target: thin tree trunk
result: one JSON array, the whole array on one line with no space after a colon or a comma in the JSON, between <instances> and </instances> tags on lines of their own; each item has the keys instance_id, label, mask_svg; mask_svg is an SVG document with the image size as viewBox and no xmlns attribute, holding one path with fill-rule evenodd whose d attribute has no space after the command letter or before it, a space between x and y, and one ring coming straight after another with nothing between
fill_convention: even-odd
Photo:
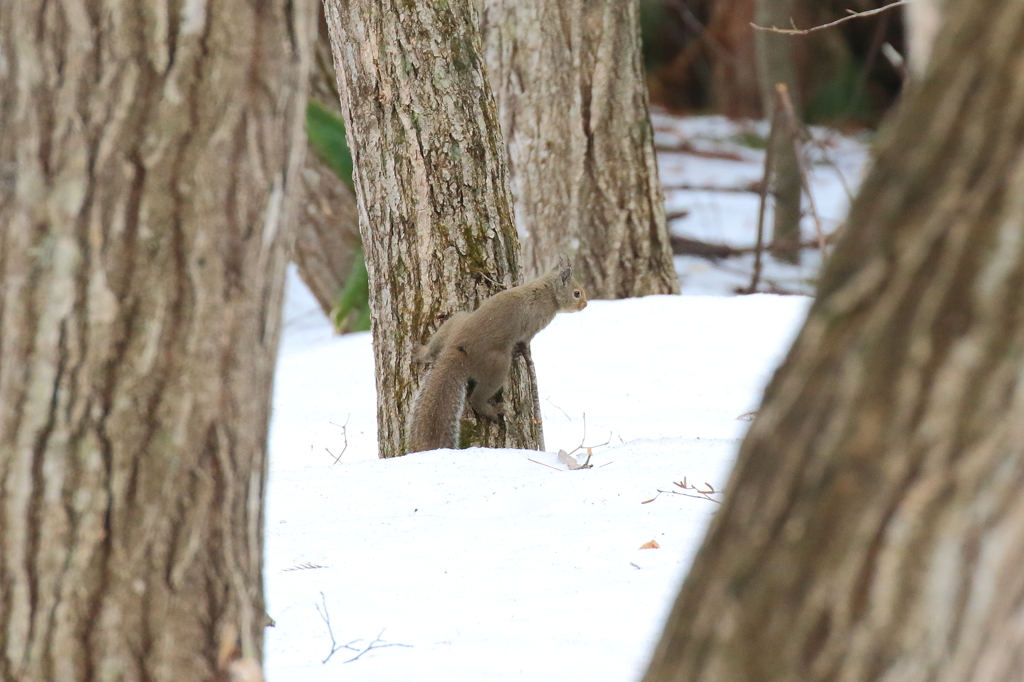
<instances>
[{"instance_id":1,"label":"thin tree trunk","mask_svg":"<svg viewBox=\"0 0 1024 682\"><path fill-rule=\"evenodd\" d=\"M208 680L228 674L218 657L220 645L237 645L252 667L260 660L265 615L262 591L262 548L267 430L295 181L305 148L303 128L311 4L292 0L254 4L232 0L183 8L179 3L131 5L23 0L0 5L0 372L0 680L26 682L90 680Z\"/></svg>"},{"instance_id":2,"label":"thin tree trunk","mask_svg":"<svg viewBox=\"0 0 1024 682\"><path fill-rule=\"evenodd\" d=\"M482 28L490 76L506 141L519 235L523 238L525 269L531 278L554 269L560 255L576 253L575 263L591 298L619 298L659 293L678 293L678 279L674 270L655 158L640 48L638 4L606 0L576 0L562 4L538 0L482 0Z\"/></svg>"},{"instance_id":3,"label":"thin tree trunk","mask_svg":"<svg viewBox=\"0 0 1024 682\"><path fill-rule=\"evenodd\" d=\"M318 157L314 148L310 145L302 174L303 195L297 217L294 258L299 274L320 305L325 315L330 316L338 295L348 278L359 242L359 235L355 195L349 186L327 165ZM317 2L320 16L310 80L310 99L341 115L329 38L321 3Z\"/></svg>"},{"instance_id":4,"label":"thin tree trunk","mask_svg":"<svg viewBox=\"0 0 1024 682\"><path fill-rule=\"evenodd\" d=\"M773 246L800 243L801 178L790 126L774 127L768 144L772 145L774 161L771 180L773 191ZM770 120L777 102L776 87L779 83L785 84L795 104L798 100L791 36L765 31L755 31L755 44L759 65L758 72L764 116ZM789 27L792 16L792 0L756 0L755 23L761 26ZM777 259L792 263L799 263L800 251L779 249L773 253Z\"/></svg>"},{"instance_id":5,"label":"thin tree trunk","mask_svg":"<svg viewBox=\"0 0 1024 682\"><path fill-rule=\"evenodd\" d=\"M349 276L359 241L357 213L354 192L338 178L337 174L317 157L314 151L310 148L301 175L303 189L301 202L296 218L295 247L293 257L300 276L316 299L325 315L330 316L338 296Z\"/></svg>"},{"instance_id":6,"label":"thin tree trunk","mask_svg":"<svg viewBox=\"0 0 1024 682\"><path fill-rule=\"evenodd\" d=\"M356 193L369 279L377 381L379 447L382 458L404 454L407 417L423 372L411 366L412 352L453 312L474 307L485 298L518 282L519 253L505 163L506 155L492 94L485 78L476 11L470 0L456 0L443 4L406 5L393 0L329 0L325 3L355 172ZM504 425L500 428L469 419L463 428L466 444L534 448L541 444L539 409L531 385L532 363L518 357L506 384Z\"/></svg>"},{"instance_id":7,"label":"thin tree trunk","mask_svg":"<svg viewBox=\"0 0 1024 682\"><path fill-rule=\"evenodd\" d=\"M1024 645L1024 573L1024 429L1024 116L1024 3L968 0L952 4L926 79L909 93L894 122L880 135L877 160L853 206L845 233L823 274L819 294L801 334L772 383L739 456L722 508L717 514L676 603L645 680L649 682L798 680L994 682L1020 678Z\"/></svg>"}]
</instances>

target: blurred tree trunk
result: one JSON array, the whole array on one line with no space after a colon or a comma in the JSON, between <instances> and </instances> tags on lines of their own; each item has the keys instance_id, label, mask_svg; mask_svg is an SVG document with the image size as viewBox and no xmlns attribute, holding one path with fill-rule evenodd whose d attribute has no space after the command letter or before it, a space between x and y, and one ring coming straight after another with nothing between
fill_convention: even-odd
<instances>
[{"instance_id":1,"label":"blurred tree trunk","mask_svg":"<svg viewBox=\"0 0 1024 682\"><path fill-rule=\"evenodd\" d=\"M359 241L358 223L355 196L350 187L327 165L319 158L314 148L310 144L302 174L302 198L297 217L294 258L300 276L318 301L325 315L330 315L338 294L348 278ZM320 16L310 79L310 99L341 115L340 106L327 27L321 3L317 2Z\"/></svg>"},{"instance_id":2,"label":"blurred tree trunk","mask_svg":"<svg viewBox=\"0 0 1024 682\"><path fill-rule=\"evenodd\" d=\"M607 0L576 0L560 4L537 0L482 0L482 29L489 74L505 136L518 230L523 239L524 267L531 278L554 268L560 255L575 253L574 263L591 298L616 298L678 292L678 278L674 271L654 153L640 43L638 4Z\"/></svg>"},{"instance_id":3,"label":"blurred tree trunk","mask_svg":"<svg viewBox=\"0 0 1024 682\"><path fill-rule=\"evenodd\" d=\"M257 4L231 0L183 9L179 3L149 3L146 10L114 4L25 0L0 5L0 372L0 679L15 682L94 680L225 680L227 659L258 669L266 617L262 592L263 501L267 462L266 441L295 184L305 148L303 121L313 4L291 0Z\"/></svg>"},{"instance_id":4,"label":"blurred tree trunk","mask_svg":"<svg viewBox=\"0 0 1024 682\"><path fill-rule=\"evenodd\" d=\"M951 4L925 80L912 90L878 141L877 160L853 206L847 228L823 274L819 293L801 334L765 394L765 401L742 447L727 493L676 603L645 681L746 682L773 680L1001 681L1020 678L1024 631L1019 605L1024 596L1024 499L1024 238L1024 3L966 0Z\"/></svg>"},{"instance_id":5,"label":"blurred tree trunk","mask_svg":"<svg viewBox=\"0 0 1024 682\"><path fill-rule=\"evenodd\" d=\"M404 454L408 412L422 373L411 368L412 352L454 311L475 307L480 301L515 284L519 271L519 250L505 164L506 153L492 95L484 73L477 14L470 0L454 0L444 5L416 5L414 11L394 0L329 0L325 4L351 149L355 163L355 184L369 279L377 379L379 446L382 458ZM528 358L517 358L505 387L505 424L500 428L472 418L464 421L464 440L474 445L537 448L541 443L540 421Z\"/></svg>"},{"instance_id":6,"label":"blurred tree trunk","mask_svg":"<svg viewBox=\"0 0 1024 682\"><path fill-rule=\"evenodd\" d=\"M732 118L759 118L762 114L760 87L756 63L754 30L750 25L754 20L755 0L715 0L708 30L713 38L724 48L724 52L716 52L712 80L712 97L716 111Z\"/></svg>"},{"instance_id":7,"label":"blurred tree trunk","mask_svg":"<svg viewBox=\"0 0 1024 682\"><path fill-rule=\"evenodd\" d=\"M768 144L772 145L774 162L771 171L771 185L773 193L773 230L772 245L777 248L781 245L796 244L800 242L801 184L799 167L790 126L783 123L774 127ZM764 116L771 121L777 103L776 86L780 83L785 84L799 112L794 63L791 48L792 36L760 30L755 32L755 45L759 68L758 73ZM792 0L756 0L755 23L761 26L789 27L792 16ZM774 250L775 259L797 264L800 259L799 248Z\"/></svg>"},{"instance_id":8,"label":"blurred tree trunk","mask_svg":"<svg viewBox=\"0 0 1024 682\"><path fill-rule=\"evenodd\" d=\"M923 78L936 36L940 28L947 0L913 0L905 8L907 42L909 49L908 60L912 75L918 79Z\"/></svg>"}]
</instances>

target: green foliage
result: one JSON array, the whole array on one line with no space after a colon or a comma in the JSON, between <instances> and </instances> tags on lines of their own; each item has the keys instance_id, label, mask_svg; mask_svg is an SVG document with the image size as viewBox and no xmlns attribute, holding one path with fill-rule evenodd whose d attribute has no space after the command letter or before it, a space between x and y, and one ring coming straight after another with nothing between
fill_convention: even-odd
<instances>
[{"instance_id":1,"label":"green foliage","mask_svg":"<svg viewBox=\"0 0 1024 682\"><path fill-rule=\"evenodd\" d=\"M687 37L682 31L663 3L650 0L641 0L639 8L639 18L643 59L645 72L650 73L670 61L679 50L686 43Z\"/></svg>"},{"instance_id":2,"label":"green foliage","mask_svg":"<svg viewBox=\"0 0 1024 682\"><path fill-rule=\"evenodd\" d=\"M350 188L354 187L352 178L353 168L353 161L348 147L344 122L332 112L314 100L310 99L306 110L306 123L309 143L322 161L332 169Z\"/></svg>"},{"instance_id":3,"label":"green foliage","mask_svg":"<svg viewBox=\"0 0 1024 682\"><path fill-rule=\"evenodd\" d=\"M818 87L806 105L804 118L810 124L832 124L847 120L870 120L875 115L863 89L860 72L860 65L853 59L846 61L833 77Z\"/></svg>"},{"instance_id":4,"label":"green foliage","mask_svg":"<svg viewBox=\"0 0 1024 682\"><path fill-rule=\"evenodd\" d=\"M339 178L352 188L353 161L348 147L344 122L326 107L311 99L307 105L306 118L308 141L321 160L337 174ZM352 265L348 279L337 295L330 317L335 330L340 333L370 330L369 284L363 249L359 248L354 252Z\"/></svg>"},{"instance_id":5,"label":"green foliage","mask_svg":"<svg viewBox=\"0 0 1024 682\"><path fill-rule=\"evenodd\" d=\"M363 250L360 248L355 251L349 276L344 286L338 293L334 307L331 312L331 320L337 333L365 331L369 330L371 326L368 277Z\"/></svg>"},{"instance_id":6,"label":"green foliage","mask_svg":"<svg viewBox=\"0 0 1024 682\"><path fill-rule=\"evenodd\" d=\"M734 137L734 141L742 145L750 148L763 150L767 148L768 140L766 137L760 135L753 131L748 130L739 133Z\"/></svg>"}]
</instances>

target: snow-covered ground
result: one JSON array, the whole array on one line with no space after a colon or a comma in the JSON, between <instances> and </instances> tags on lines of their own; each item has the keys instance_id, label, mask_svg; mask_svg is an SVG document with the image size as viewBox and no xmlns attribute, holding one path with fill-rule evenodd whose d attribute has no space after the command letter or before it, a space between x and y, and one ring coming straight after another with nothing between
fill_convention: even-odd
<instances>
[{"instance_id":1,"label":"snow-covered ground","mask_svg":"<svg viewBox=\"0 0 1024 682\"><path fill-rule=\"evenodd\" d=\"M759 201L756 184L763 178L764 150L760 148L768 134L768 125L762 122L735 122L722 117L674 117L655 112L652 116L667 214L687 214L669 221L672 234L709 243L749 249L756 243ZM813 204L805 195L803 200L802 241L809 242L817 240L816 213L823 234L828 235L840 226L848 212L850 197L857 189L868 161L866 137L851 138L826 128L810 128L814 142L803 145ZM751 253L739 257L712 261L696 256L676 256L676 264L684 294L726 295L749 285L755 256ZM766 258L759 290L813 294L815 277L822 261L817 248L804 248L800 265L788 265ZM769 200L765 221L765 241L771 238L772 212Z\"/></svg>"},{"instance_id":2,"label":"snow-covered ground","mask_svg":"<svg viewBox=\"0 0 1024 682\"><path fill-rule=\"evenodd\" d=\"M265 578L269 613L277 623L266 631L265 668L269 682L332 680L400 681L555 680L621 681L638 679L720 495L682 489L676 482L708 491L724 489L735 453L764 388L802 321L810 300L803 296L662 296L614 302L594 301L581 313L561 315L533 341L548 452L481 449L419 453L387 461L376 460L376 414L371 343L368 333L336 337L294 272L290 273L271 427L271 473L267 508ZM696 150L731 150L729 159L681 153L660 154L663 184L737 186L759 179L763 152L739 144L735 125L720 119L656 120L659 138L676 133ZM666 191L669 211L686 208L690 215L675 222L675 233L736 245L752 244L757 204L755 193ZM685 292L726 293L745 282L742 264L676 258ZM830 166L813 167L817 209L835 225L846 211L846 197ZM865 154L859 144L837 137L831 147L856 184ZM814 278L814 261L808 257L800 268L771 265L768 274L781 287ZM591 468L570 472L554 453L581 445L592 446ZM641 549L653 539L659 548Z\"/></svg>"}]
</instances>

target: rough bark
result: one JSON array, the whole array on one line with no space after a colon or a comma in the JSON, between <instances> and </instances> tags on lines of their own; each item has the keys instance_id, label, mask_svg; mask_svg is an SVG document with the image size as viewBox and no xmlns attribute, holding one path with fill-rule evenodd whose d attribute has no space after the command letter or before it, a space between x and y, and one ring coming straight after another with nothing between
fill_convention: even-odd
<instances>
[{"instance_id":1,"label":"rough bark","mask_svg":"<svg viewBox=\"0 0 1024 682\"><path fill-rule=\"evenodd\" d=\"M905 7L905 24L908 47L910 69L915 78L923 78L935 40L941 25L942 17L947 0L914 0Z\"/></svg>"},{"instance_id":2,"label":"rough bark","mask_svg":"<svg viewBox=\"0 0 1024 682\"><path fill-rule=\"evenodd\" d=\"M773 229L772 244L776 246L799 243L801 210L801 177L790 125L781 124L774 127L768 143L773 146L771 180L773 200ZM755 46L758 59L758 75L765 118L771 119L777 103L776 86L780 83L785 84L795 103L798 96L790 36L768 31L755 31ZM788 27L792 16L792 0L756 0L755 23L761 26ZM777 259L792 263L800 262L800 253L798 249L789 250L779 249L773 253Z\"/></svg>"},{"instance_id":3,"label":"rough bark","mask_svg":"<svg viewBox=\"0 0 1024 682\"><path fill-rule=\"evenodd\" d=\"M349 186L328 166L318 157L314 148L310 145L302 174L302 198L296 221L295 246L293 257L300 276L318 301L325 315L330 316L338 294L348 278L355 253L359 244L359 234L355 195ZM313 55L309 97L340 115L340 106L327 27L323 16L321 3L317 2L320 15L319 27Z\"/></svg>"},{"instance_id":4,"label":"rough bark","mask_svg":"<svg viewBox=\"0 0 1024 682\"><path fill-rule=\"evenodd\" d=\"M662 293L678 293L678 279L674 270L654 152L640 46L638 3L609 0L576 0L559 4L539 0L482 0L482 29L491 84L494 90L506 143L518 231L523 241L523 264L530 279L554 269L561 255L574 255L574 263L590 298L620 298Z\"/></svg>"},{"instance_id":5,"label":"rough bark","mask_svg":"<svg viewBox=\"0 0 1024 682\"><path fill-rule=\"evenodd\" d=\"M411 366L412 353L453 311L474 308L481 300L518 282L519 250L505 164L506 154L492 94L485 77L476 9L469 0L457 0L441 5L404 3L397 0L329 0L325 4L355 173L356 196L369 280L377 382L379 449L382 458L404 454L408 413L423 372ZM505 391L505 422L500 428L470 419L464 420L464 444L533 448L541 444L540 417L531 379L532 365L527 357L515 360Z\"/></svg>"},{"instance_id":6,"label":"rough bark","mask_svg":"<svg viewBox=\"0 0 1024 682\"><path fill-rule=\"evenodd\" d=\"M952 4L925 80L909 92L894 121L879 136L877 160L852 208L847 228L823 274L819 295L791 352L766 391L764 403L742 447L726 496L677 600L645 681L863 680L992 682L1020 678L1024 645L1024 573L1024 499L1024 256L1024 4L968 0Z\"/></svg>"},{"instance_id":7,"label":"rough bark","mask_svg":"<svg viewBox=\"0 0 1024 682\"><path fill-rule=\"evenodd\" d=\"M293 0L254 4L233 0L210 4L22 1L0 3L0 369L0 679L21 682L92 680L209 680L228 674L218 660L219 645L236 643L251 666L261 659L264 606L262 592L262 504L266 480L266 439L294 185L305 147L303 128L311 4Z\"/></svg>"}]
</instances>

